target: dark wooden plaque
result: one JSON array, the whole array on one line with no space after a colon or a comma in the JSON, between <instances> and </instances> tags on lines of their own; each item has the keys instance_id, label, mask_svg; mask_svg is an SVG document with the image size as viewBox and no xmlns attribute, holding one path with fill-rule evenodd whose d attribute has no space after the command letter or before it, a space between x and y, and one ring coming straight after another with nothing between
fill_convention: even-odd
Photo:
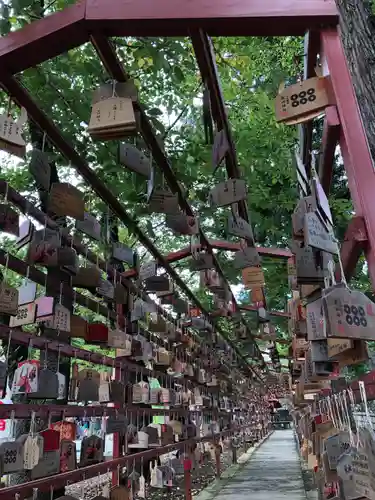
<instances>
[{"instance_id":1,"label":"dark wooden plaque","mask_svg":"<svg viewBox=\"0 0 375 500\"><path fill-rule=\"evenodd\" d=\"M210 195L210 204L215 207L216 206L221 207L230 205L238 202L247 198L247 193L246 184L244 180L240 179L233 179L231 178L226 181L219 184L212 189Z\"/></svg>"},{"instance_id":2,"label":"dark wooden plaque","mask_svg":"<svg viewBox=\"0 0 375 500\"><path fill-rule=\"evenodd\" d=\"M310 212L305 214L305 228L304 232L305 240L305 244L314 248L320 250L333 254L338 254L338 246L336 240L332 231L326 229L317 216L314 212Z\"/></svg>"},{"instance_id":3,"label":"dark wooden plaque","mask_svg":"<svg viewBox=\"0 0 375 500\"><path fill-rule=\"evenodd\" d=\"M119 146L119 159L120 163L133 172L134 172L148 178L150 177L151 167L151 159L147 157L144 153L131 144L125 143L121 143Z\"/></svg>"},{"instance_id":4,"label":"dark wooden plaque","mask_svg":"<svg viewBox=\"0 0 375 500\"><path fill-rule=\"evenodd\" d=\"M229 144L225 130L221 130L216 132L214 140L212 155L213 170L214 174L220 165L224 159L229 150Z\"/></svg>"},{"instance_id":5,"label":"dark wooden plaque","mask_svg":"<svg viewBox=\"0 0 375 500\"><path fill-rule=\"evenodd\" d=\"M241 270L247 267L260 266L260 258L256 248L254 247L247 247L235 253L234 260L233 264L234 264L235 269L239 269Z\"/></svg>"},{"instance_id":6,"label":"dark wooden plaque","mask_svg":"<svg viewBox=\"0 0 375 500\"><path fill-rule=\"evenodd\" d=\"M323 297L323 305L325 314L329 322L329 335L333 337L369 340L375 340L375 305L364 293L357 291L352 291L345 287L334 287L329 294Z\"/></svg>"}]
</instances>

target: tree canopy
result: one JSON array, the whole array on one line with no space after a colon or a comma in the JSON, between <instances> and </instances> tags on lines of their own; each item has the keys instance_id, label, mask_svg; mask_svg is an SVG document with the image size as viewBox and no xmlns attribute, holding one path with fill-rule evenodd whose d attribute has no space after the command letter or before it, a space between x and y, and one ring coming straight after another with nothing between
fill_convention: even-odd
<instances>
[{"instance_id":1,"label":"tree canopy","mask_svg":"<svg viewBox=\"0 0 375 500\"><path fill-rule=\"evenodd\" d=\"M216 58L240 168L248 188L248 206L257 245L287 248L291 237L291 216L298 198L293 152L298 143L296 129L275 122L274 102L280 83L298 78L303 68L303 39L296 37L275 38L267 37L252 38L232 37L213 39ZM167 155L207 236L214 239L229 239L225 232L225 209L212 211L207 201L209 190L225 176L222 169L212 176L211 145L206 145L202 116L202 83L189 39L159 38L123 38L114 40L118 54L139 89L140 99L155 129L164 142ZM90 43L26 71L21 76L22 82L44 111L51 117L74 146L132 215L165 255L188 245L188 238L174 236L166 227L161 216L147 214L145 210L146 183L143 179L128 171L118 162L116 141L104 143L92 141L86 130L90 115L92 90L109 78ZM65 8L72 0L2 0L1 5L1 35L5 34L50 13ZM352 214L352 207L341 158L338 151L330 200L336 226L336 234L341 240ZM262 262L266 280L266 301L269 309L284 310L289 292L286 263L263 257ZM1 173L11 185L37 204L38 194L28 170L29 156L22 162L3 154ZM52 149L60 180L73 179L75 184L86 193L91 211L99 216L108 212L107 207L90 191L71 165ZM231 253L219 252L219 260L231 285L241 285L241 275L233 266ZM145 259L147 252L136 241L131 229L120 225L120 240L136 246ZM185 281L198 293L199 284L195 275L187 272L182 261L175 266ZM361 260L354 282L366 291L369 287L367 272ZM281 317L274 320L280 336L287 337L287 321ZM314 144L318 150L323 125L317 121L314 130ZM248 293L239 286L235 288L241 303L249 303ZM248 312L249 324L256 328L255 315ZM7 96L3 93L1 97L3 109L7 107ZM211 299L200 290L199 297L206 302Z\"/></svg>"}]
</instances>

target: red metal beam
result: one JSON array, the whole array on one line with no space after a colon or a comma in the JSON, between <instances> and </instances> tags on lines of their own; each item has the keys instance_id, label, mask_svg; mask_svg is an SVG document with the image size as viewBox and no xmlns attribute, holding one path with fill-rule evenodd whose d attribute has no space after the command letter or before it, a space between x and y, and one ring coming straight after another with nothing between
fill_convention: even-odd
<instances>
[{"instance_id":1,"label":"red metal beam","mask_svg":"<svg viewBox=\"0 0 375 500\"><path fill-rule=\"evenodd\" d=\"M277 259L287 259L292 257L293 255L291 251L287 249L281 249L274 247L256 247L257 251L258 251L259 255ZM212 247L220 250L231 251L235 252L241 249L240 243L218 240L209 240Z\"/></svg>"},{"instance_id":2,"label":"red metal beam","mask_svg":"<svg viewBox=\"0 0 375 500\"><path fill-rule=\"evenodd\" d=\"M353 275L361 253L365 251L368 243L367 233L363 217L354 217L348 225L341 248L341 259L346 280L350 280ZM339 266L336 271L337 280L341 277L341 271Z\"/></svg>"},{"instance_id":3,"label":"red metal beam","mask_svg":"<svg viewBox=\"0 0 375 500\"><path fill-rule=\"evenodd\" d=\"M260 256L263 256L278 259L287 259L293 257L292 251L285 249L280 249L273 247L256 247ZM211 247L215 249L235 252L241 249L240 243L217 240L208 240ZM164 260L171 264L178 261L191 256L190 246L163 256ZM136 269L130 269L123 273L123 276L129 278L134 277L138 274Z\"/></svg>"},{"instance_id":4,"label":"red metal beam","mask_svg":"<svg viewBox=\"0 0 375 500\"><path fill-rule=\"evenodd\" d=\"M79 46L88 41L89 35L87 29L88 25L85 21L85 2L81 1L71 6L65 8L61 11L31 23L18 30L0 38L0 67L13 74L17 73L41 63L71 49Z\"/></svg>"},{"instance_id":5,"label":"red metal beam","mask_svg":"<svg viewBox=\"0 0 375 500\"><path fill-rule=\"evenodd\" d=\"M334 0L275 0L271 1L255 0L206 0L204 2L179 0L106 0L86 0L86 18L94 23L91 25L95 28L105 24L106 34L120 36L130 35L135 36L187 36L192 29L202 29L212 36L265 36L302 35L309 29L318 29L322 26L335 26L338 22L338 16Z\"/></svg>"},{"instance_id":6,"label":"red metal beam","mask_svg":"<svg viewBox=\"0 0 375 500\"><path fill-rule=\"evenodd\" d=\"M187 36L192 29L202 29L212 36L251 36L302 35L309 29L318 29L322 26L335 26L339 22L334 0L275 0L268 2L261 0L234 1L226 0L207 0L203 3L183 0L116 0L81 0L63 10L36 21L0 39L0 65L12 74L20 72L87 42L90 33L103 31L108 36Z\"/></svg>"},{"instance_id":7,"label":"red metal beam","mask_svg":"<svg viewBox=\"0 0 375 500\"><path fill-rule=\"evenodd\" d=\"M289 318L290 316L290 314L286 312L280 311L274 311L270 310L272 311L268 311L268 314L272 316L275 316ZM240 310L249 311L257 311L258 309L257 307L249 305L240 305L239 308Z\"/></svg>"},{"instance_id":8,"label":"red metal beam","mask_svg":"<svg viewBox=\"0 0 375 500\"><path fill-rule=\"evenodd\" d=\"M368 241L366 248L366 256L373 289L375 285L375 175L373 163L352 82L339 34L336 29L322 31L321 35L323 52L322 57L324 71L329 73L339 115L342 129L340 144L355 212L356 216L363 216L367 231Z\"/></svg>"},{"instance_id":9,"label":"red metal beam","mask_svg":"<svg viewBox=\"0 0 375 500\"><path fill-rule=\"evenodd\" d=\"M336 106L330 106L326 108L323 131L321 156L319 162L319 175L322 186L327 195L329 194L332 178L335 155L336 148L340 137L340 122L337 111Z\"/></svg>"}]
</instances>

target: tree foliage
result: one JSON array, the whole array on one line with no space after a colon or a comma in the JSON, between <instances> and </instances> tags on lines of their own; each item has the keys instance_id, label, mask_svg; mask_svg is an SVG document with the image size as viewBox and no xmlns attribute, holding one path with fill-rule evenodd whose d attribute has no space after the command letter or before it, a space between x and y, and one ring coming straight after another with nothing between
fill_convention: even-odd
<instances>
[{"instance_id":1,"label":"tree foliage","mask_svg":"<svg viewBox=\"0 0 375 500\"><path fill-rule=\"evenodd\" d=\"M291 215L298 199L293 150L297 144L296 129L276 123L274 115L274 99L281 82L294 80L303 70L303 40L297 37L275 38L254 38L232 37L213 39L227 109L234 137L239 166L248 186L248 205L257 244L264 246L288 247L291 236ZM190 40L181 38L123 38L114 40L119 57L139 88L140 98L157 133L164 139L166 152L195 212L199 214L201 223L209 238L228 238L225 232L226 209L212 211L207 202L209 189L226 175L222 169L213 177L211 163L211 146L205 144L202 117L202 84ZM92 46L87 44L22 73L22 81L43 110L58 124L62 131L164 254L188 245L187 238L173 236L165 227L162 216L145 214L146 185L144 180L129 172L117 160L117 142L94 143L86 132L93 88L109 79ZM0 30L3 35L52 12L65 8L72 0L12 0L1 2L1 16ZM283 310L289 293L286 263L264 258L263 263L266 279L266 295L269 308ZM352 207L341 160L338 154L334 174L331 202L338 237L342 238L348 221L352 215ZM3 164L2 173L12 185L37 204L38 196L28 171L28 159L21 163L7 158ZM58 152L53 151L60 180L75 178L77 185L86 193L90 210L99 215L109 210L87 187L85 182ZM233 267L230 254L223 252L218 257L230 283L237 286L241 281L240 275ZM131 229L120 225L120 240L138 246L143 257L147 259L147 252L136 243ZM197 291L197 277L186 271L184 261L175 265L183 278ZM368 289L368 280L361 261L355 281L363 289ZM314 132L315 147L319 149L322 124L317 122ZM280 319L275 322L280 335L287 335L287 321ZM241 301L249 302L247 292L241 292ZM256 327L253 314L249 313L249 323ZM2 94L2 106L7 107L7 96ZM210 301L205 293L202 299Z\"/></svg>"}]
</instances>

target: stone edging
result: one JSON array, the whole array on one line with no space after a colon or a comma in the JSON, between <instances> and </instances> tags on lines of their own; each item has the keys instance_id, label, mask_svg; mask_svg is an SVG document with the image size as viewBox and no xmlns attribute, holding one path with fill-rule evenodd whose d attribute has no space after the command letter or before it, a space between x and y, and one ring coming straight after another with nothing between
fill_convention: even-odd
<instances>
[{"instance_id":1,"label":"stone edging","mask_svg":"<svg viewBox=\"0 0 375 500\"><path fill-rule=\"evenodd\" d=\"M217 494L229 481L249 460L255 451L271 436L274 431L272 429L268 434L246 452L244 453L238 458L237 463L230 466L224 471L219 479L216 479L205 488L197 495L193 497L193 500L212 500Z\"/></svg>"}]
</instances>

